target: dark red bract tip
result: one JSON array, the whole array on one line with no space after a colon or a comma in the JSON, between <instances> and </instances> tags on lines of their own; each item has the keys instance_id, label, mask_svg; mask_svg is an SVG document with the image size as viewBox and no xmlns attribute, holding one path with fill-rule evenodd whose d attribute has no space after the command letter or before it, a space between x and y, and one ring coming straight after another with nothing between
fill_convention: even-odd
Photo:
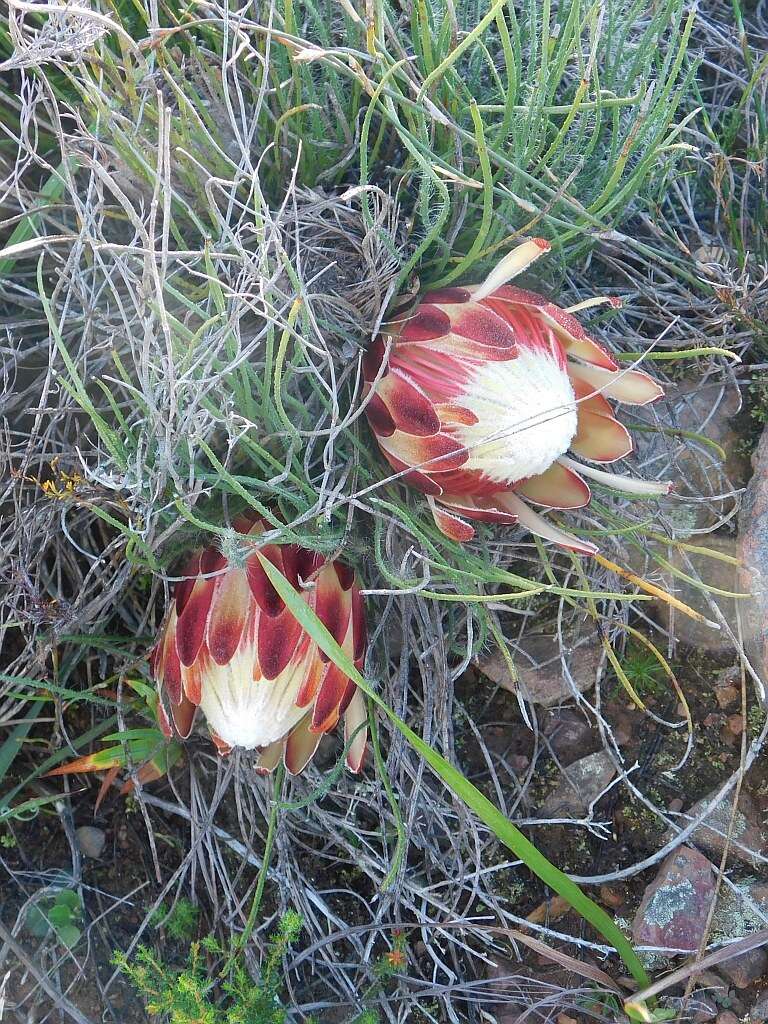
<instances>
[{"instance_id":1,"label":"dark red bract tip","mask_svg":"<svg viewBox=\"0 0 768 1024\"><path fill-rule=\"evenodd\" d=\"M455 304L469 301L470 297L470 293L467 289L459 287L448 287L444 288L426 292L420 301L425 303L440 304Z\"/></svg>"}]
</instances>

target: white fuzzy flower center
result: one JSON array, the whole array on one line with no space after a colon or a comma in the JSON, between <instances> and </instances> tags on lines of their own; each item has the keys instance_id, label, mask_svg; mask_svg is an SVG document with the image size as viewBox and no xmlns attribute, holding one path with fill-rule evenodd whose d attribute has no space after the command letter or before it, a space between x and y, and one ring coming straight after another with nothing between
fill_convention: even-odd
<instances>
[{"instance_id":1,"label":"white fuzzy flower center","mask_svg":"<svg viewBox=\"0 0 768 1024\"><path fill-rule=\"evenodd\" d=\"M211 659L204 676L200 706L210 727L230 746L248 749L265 746L284 736L306 715L309 709L296 707L295 700L305 673L305 660L297 666L291 664L274 680L253 680L252 672L256 652L247 644L235 653L228 665L218 666Z\"/></svg>"},{"instance_id":2,"label":"white fuzzy flower center","mask_svg":"<svg viewBox=\"0 0 768 1024\"><path fill-rule=\"evenodd\" d=\"M517 358L506 362L488 362L479 365L461 402L477 416L477 424L462 427L457 432L459 440L469 449L470 457L462 470L475 470L502 484L509 485L522 479L543 473L560 456L567 451L577 429L576 400L568 375L556 361L540 350L521 346Z\"/></svg>"}]
</instances>

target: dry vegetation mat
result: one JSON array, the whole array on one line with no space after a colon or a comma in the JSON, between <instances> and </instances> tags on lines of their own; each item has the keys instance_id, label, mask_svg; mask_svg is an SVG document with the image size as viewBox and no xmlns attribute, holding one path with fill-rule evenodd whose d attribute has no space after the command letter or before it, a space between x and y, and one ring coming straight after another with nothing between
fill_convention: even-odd
<instances>
[{"instance_id":1,"label":"dry vegetation mat","mask_svg":"<svg viewBox=\"0 0 768 1024\"><path fill-rule=\"evenodd\" d=\"M735 525L759 424L768 418L765 384L768 262L768 6L748 1L586 0L244 0L10 0L0 8L0 321L4 391L0 411L0 1018L15 1021L319 1022L668 1019L689 1013L695 952L714 967L757 952L768 917L762 822L767 810L765 694ZM246 559L254 596L232 601L264 623L277 608L302 629L318 672L337 673L331 709L286 744L211 742L198 703L214 729L215 714L191 681L197 649L183 663L184 692L153 646L162 627L213 579L246 579ZM487 390L521 422L551 384L593 404L548 462L516 474L520 491L468 493L468 464L481 477L510 438L506 419L440 397L467 369L486 360ZM559 374L506 393L507 358L524 335L558 348ZM658 903L687 866L701 878L701 926L664 931L677 910ZM369 632L342 629L322 599L336 562L329 602L365 610ZM523 466L548 452L523 432ZM653 989L677 952L683 972ZM714 912L717 892L731 900L728 922ZM332 727L347 706L347 733Z\"/></svg>"}]
</instances>

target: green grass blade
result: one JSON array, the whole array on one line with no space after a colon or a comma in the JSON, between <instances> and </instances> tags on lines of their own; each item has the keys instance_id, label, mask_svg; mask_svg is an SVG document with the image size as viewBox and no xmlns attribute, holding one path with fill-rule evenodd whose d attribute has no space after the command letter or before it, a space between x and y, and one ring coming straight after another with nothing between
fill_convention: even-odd
<instances>
[{"instance_id":1,"label":"green grass blade","mask_svg":"<svg viewBox=\"0 0 768 1024\"><path fill-rule=\"evenodd\" d=\"M63 172L65 167L62 163L55 173L51 175L41 188L37 199L30 210L17 225L7 241L5 248L10 248L15 245L26 242L32 239L37 229L41 213L50 205L56 202L63 193L66 184ZM13 271L17 259L10 257L0 259L0 277L6 277Z\"/></svg>"},{"instance_id":2,"label":"green grass blade","mask_svg":"<svg viewBox=\"0 0 768 1024\"><path fill-rule=\"evenodd\" d=\"M42 704L27 709L27 718L16 726L0 747L0 782L5 778L15 758L20 751L23 740L25 739L42 710Z\"/></svg>"},{"instance_id":3,"label":"green grass blade","mask_svg":"<svg viewBox=\"0 0 768 1024\"><path fill-rule=\"evenodd\" d=\"M414 748L454 793L465 802L505 845L509 847L542 881L561 896L613 946L637 982L643 986L649 984L648 975L631 945L610 916L559 869L554 866L460 771L422 740L383 700L363 677L314 612L274 565L257 552L260 561L273 586L297 620L325 654L380 708Z\"/></svg>"}]
</instances>

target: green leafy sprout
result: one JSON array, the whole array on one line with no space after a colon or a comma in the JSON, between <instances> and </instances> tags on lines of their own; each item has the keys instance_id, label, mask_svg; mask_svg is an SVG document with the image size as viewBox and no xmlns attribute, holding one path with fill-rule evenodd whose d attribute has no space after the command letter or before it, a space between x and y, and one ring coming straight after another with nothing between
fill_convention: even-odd
<instances>
[{"instance_id":1,"label":"green leafy sprout","mask_svg":"<svg viewBox=\"0 0 768 1024\"><path fill-rule=\"evenodd\" d=\"M270 940L262 963L258 982L254 982L241 959L229 960L230 974L215 989L210 979L212 964L225 955L225 950L216 939L210 936L191 944L186 963L181 969L169 967L149 949L143 946L139 948L135 961L131 962L121 953L114 954L113 961L144 999L149 1013L160 1016L170 1024L283 1024L287 1019L287 1008L282 1004L280 964L287 951L298 939L302 926L301 918L294 911L287 911L281 918L277 928Z\"/></svg>"},{"instance_id":2,"label":"green leafy sprout","mask_svg":"<svg viewBox=\"0 0 768 1024\"><path fill-rule=\"evenodd\" d=\"M30 905L26 917L26 927L29 933L37 938L44 939L52 932L63 945L69 948L74 948L82 936L83 906L79 895L75 890L62 889L54 895L42 897Z\"/></svg>"}]
</instances>

